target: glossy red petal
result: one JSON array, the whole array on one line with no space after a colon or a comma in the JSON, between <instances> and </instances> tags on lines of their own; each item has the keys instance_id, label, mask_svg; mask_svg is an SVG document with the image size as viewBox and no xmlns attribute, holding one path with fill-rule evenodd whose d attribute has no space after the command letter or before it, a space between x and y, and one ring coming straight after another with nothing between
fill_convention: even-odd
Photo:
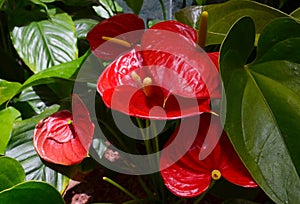
<instances>
[{"instance_id":1,"label":"glossy red petal","mask_svg":"<svg viewBox=\"0 0 300 204\"><path fill-rule=\"evenodd\" d=\"M218 59L219 61L219 56L220 52L209 52L211 53L207 53L209 57L214 64L215 66L218 70L219 72L219 63Z\"/></svg>"},{"instance_id":2,"label":"glossy red petal","mask_svg":"<svg viewBox=\"0 0 300 204\"><path fill-rule=\"evenodd\" d=\"M86 108L78 96L75 96L75 106L81 110L77 113L75 121L70 111L64 110L55 113L39 122L36 126L33 139L34 145L35 148L40 157L49 162L57 164L66 165L71 165L80 163L87 155L89 147L92 141L94 130L94 124L90 121L88 112Z\"/></svg>"},{"instance_id":3,"label":"glossy red petal","mask_svg":"<svg viewBox=\"0 0 300 204\"><path fill-rule=\"evenodd\" d=\"M166 145L167 146L172 143L175 138L182 140L177 143L183 145L167 151L163 151L161 156L160 163L161 174L163 178L165 184L168 189L174 194L181 197L194 197L199 195L208 189L211 181L211 169L214 169L213 163L209 158L204 161L199 161L199 149L201 148L207 128L207 122L209 125L209 120L205 118L206 114L202 114L200 119L201 127L199 127L197 136L192 135L196 133L185 124L194 123L194 117L186 118L184 124L183 121L169 140ZM182 147L186 146L187 143L190 143L189 139L194 141L188 152L184 153ZM180 129L185 135L178 138L177 134Z\"/></svg>"},{"instance_id":4,"label":"glossy red petal","mask_svg":"<svg viewBox=\"0 0 300 204\"><path fill-rule=\"evenodd\" d=\"M144 34L142 40L142 47L145 51L143 53L143 57L147 65L167 68L175 72L180 76L182 76L186 84L193 90L188 93L179 88L175 94L187 97L193 97L204 98L208 97L217 98L221 98L221 80L219 74L214 62L213 63L208 54L194 43L193 39L188 39L179 33L164 30L154 29L148 29Z\"/></svg>"},{"instance_id":5,"label":"glossy red petal","mask_svg":"<svg viewBox=\"0 0 300 204\"><path fill-rule=\"evenodd\" d=\"M155 86L152 87L154 93L151 97L146 96L142 89L131 86L122 85L111 89L109 89L103 92L103 96L102 98L106 106L114 110L117 110L131 116L150 119L175 119L199 114L210 111L210 99L190 99L177 96L173 95L169 95L164 105L165 94L164 96L165 91L162 90L161 87Z\"/></svg>"},{"instance_id":6,"label":"glossy red petal","mask_svg":"<svg viewBox=\"0 0 300 204\"><path fill-rule=\"evenodd\" d=\"M157 30L161 30L170 31L181 35L185 37L187 40L192 41L192 45L193 44L197 42L197 31L194 29L180 22L172 20L168 20L170 21L166 21L160 22L152 26L150 29Z\"/></svg>"},{"instance_id":7,"label":"glossy red petal","mask_svg":"<svg viewBox=\"0 0 300 204\"><path fill-rule=\"evenodd\" d=\"M84 148L87 152L88 152L90 145L91 145L94 133L94 124L91 120L90 118L90 114L87 108L79 96L73 93L72 98L72 107L73 125L75 132L79 139L80 140L76 140L76 142L78 141ZM76 143L76 145L80 145L78 144ZM73 142L75 142L74 139Z\"/></svg>"},{"instance_id":8,"label":"glossy red petal","mask_svg":"<svg viewBox=\"0 0 300 204\"><path fill-rule=\"evenodd\" d=\"M136 15L126 13L128 14L119 14L112 17L108 19L102 21L98 24L88 33L86 37L90 44L91 49L96 56L102 59L108 60L113 59L118 56L122 53L130 49L130 48L123 46L119 44L113 43L102 39L103 36L110 37L112 38L118 36L118 38L127 42L133 45L137 43L140 39L142 32L135 32L131 34L129 32L134 31L141 30L145 29L143 20ZM130 34L124 35L120 35L126 33Z\"/></svg>"},{"instance_id":9,"label":"glossy red petal","mask_svg":"<svg viewBox=\"0 0 300 204\"><path fill-rule=\"evenodd\" d=\"M109 89L114 88L121 85L130 85L137 88L141 88L141 85L139 84L132 78L131 73L136 70L141 69L143 66L143 59L141 54L142 53L137 50L141 49L137 45L137 47L133 49L127 53L121 56L114 61L109 65L106 68L99 77L97 85L97 89L101 96L102 94L103 96L103 92ZM136 73L140 75L142 74L138 73Z\"/></svg>"},{"instance_id":10,"label":"glossy red petal","mask_svg":"<svg viewBox=\"0 0 300 204\"><path fill-rule=\"evenodd\" d=\"M221 172L223 177L230 182L240 186L247 187L256 187L258 186L238 156L229 140L227 136L223 136L220 141L221 145L221 151L223 152L220 166Z\"/></svg>"},{"instance_id":11,"label":"glossy red petal","mask_svg":"<svg viewBox=\"0 0 300 204\"><path fill-rule=\"evenodd\" d=\"M181 157L182 153L180 147L168 152L163 151L160 162L161 174L167 187L176 195L186 197L193 197L198 195L205 191L209 185L208 179L210 182L212 170L219 170L224 178L235 184L246 187L255 187L257 186L235 152L225 132L223 132L219 121L211 117L217 117L209 114L202 114L200 117L200 123L198 133L194 142L186 153ZM202 160L199 159L199 154L202 149L207 147L207 139L213 141L213 143L219 140L206 158ZM186 128L186 136L181 143L183 145L188 142L186 138L194 138L189 131L188 127L181 127L179 126L177 130L180 128ZM176 136L177 132L175 132L167 143L167 145L171 143ZM191 120L191 124L194 118L189 118L186 120ZM201 184L205 182L205 186ZM184 178L180 177L187 176ZM179 157L180 159L176 161Z\"/></svg>"}]
</instances>

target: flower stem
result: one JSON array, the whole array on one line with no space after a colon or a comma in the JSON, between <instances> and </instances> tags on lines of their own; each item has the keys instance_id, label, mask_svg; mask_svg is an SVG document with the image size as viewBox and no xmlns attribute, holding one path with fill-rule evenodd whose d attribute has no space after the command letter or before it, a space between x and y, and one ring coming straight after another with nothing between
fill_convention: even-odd
<instances>
[{"instance_id":1,"label":"flower stem","mask_svg":"<svg viewBox=\"0 0 300 204\"><path fill-rule=\"evenodd\" d=\"M147 194L148 196L152 196L152 192L150 190L146 185L141 176L138 176L138 179L140 184L144 190Z\"/></svg>"},{"instance_id":2,"label":"flower stem","mask_svg":"<svg viewBox=\"0 0 300 204\"><path fill-rule=\"evenodd\" d=\"M103 177L103 181L104 180L108 182L119 189L125 193L134 200L139 200L138 198L122 186L117 183L114 181L106 177Z\"/></svg>"},{"instance_id":3,"label":"flower stem","mask_svg":"<svg viewBox=\"0 0 300 204\"><path fill-rule=\"evenodd\" d=\"M163 14L163 17L165 21L166 19L166 11L164 3L162 0L159 0L159 2L160 2Z\"/></svg>"},{"instance_id":4,"label":"flower stem","mask_svg":"<svg viewBox=\"0 0 300 204\"><path fill-rule=\"evenodd\" d=\"M207 11L203 11L201 14L200 18L200 22L198 34L197 39L197 44L202 48L204 48L206 43L207 29L208 16L208 12Z\"/></svg>"}]
</instances>

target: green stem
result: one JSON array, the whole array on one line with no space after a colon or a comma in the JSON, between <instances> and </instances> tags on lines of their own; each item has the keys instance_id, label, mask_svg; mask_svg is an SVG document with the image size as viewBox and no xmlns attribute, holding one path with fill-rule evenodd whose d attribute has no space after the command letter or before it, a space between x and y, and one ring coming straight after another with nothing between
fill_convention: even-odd
<instances>
[{"instance_id":1,"label":"green stem","mask_svg":"<svg viewBox=\"0 0 300 204\"><path fill-rule=\"evenodd\" d=\"M165 6L163 2L163 0L159 0L160 4L162 9L163 15L164 20L166 20L166 11Z\"/></svg>"},{"instance_id":2,"label":"green stem","mask_svg":"<svg viewBox=\"0 0 300 204\"><path fill-rule=\"evenodd\" d=\"M213 186L215 184L216 180L212 180L209 187L204 193L200 195L194 203L195 204L199 204L200 202L206 195Z\"/></svg>"},{"instance_id":3,"label":"green stem","mask_svg":"<svg viewBox=\"0 0 300 204\"><path fill-rule=\"evenodd\" d=\"M108 182L119 189L125 193L134 200L139 200L139 198L138 198L122 186L117 183L114 181L106 177L103 177L103 181L104 180Z\"/></svg>"},{"instance_id":4,"label":"green stem","mask_svg":"<svg viewBox=\"0 0 300 204\"><path fill-rule=\"evenodd\" d=\"M142 176L138 176L138 179L140 184L144 190L147 194L148 196L152 196L153 194L152 193L146 185L142 178L140 177Z\"/></svg>"}]
</instances>

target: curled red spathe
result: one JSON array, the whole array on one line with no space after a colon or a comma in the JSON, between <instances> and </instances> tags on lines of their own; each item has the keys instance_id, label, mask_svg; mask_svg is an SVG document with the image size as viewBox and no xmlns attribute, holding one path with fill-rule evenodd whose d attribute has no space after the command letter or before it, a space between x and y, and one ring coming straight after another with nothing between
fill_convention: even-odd
<instances>
[{"instance_id":1,"label":"curled red spathe","mask_svg":"<svg viewBox=\"0 0 300 204\"><path fill-rule=\"evenodd\" d=\"M213 172L220 173L220 176L234 184L245 187L257 187L257 185L245 167L232 146L224 130L221 135L218 135L222 127L220 122L212 122L211 117L218 117L208 114L202 114L200 117L200 122L198 134L194 142L188 151L182 156L180 151L180 147L171 151L163 152L161 156L160 163L161 174L167 188L176 195L182 197L195 197L203 193L208 189L213 178L219 175L212 175ZM199 157L200 150L204 148L204 140L207 136L207 132L210 127L212 132L217 134L210 134L210 140L219 140L214 148L208 156L204 160L200 160ZM176 135L176 131L166 144L170 144ZM186 135L185 139L189 139L189 130L186 126ZM193 121L193 117L185 119ZM181 143L185 143L184 139Z\"/></svg>"},{"instance_id":2,"label":"curled red spathe","mask_svg":"<svg viewBox=\"0 0 300 204\"><path fill-rule=\"evenodd\" d=\"M73 95L73 106L74 114L67 110L63 110L55 113L48 117L40 121L36 126L34 132L33 140L34 146L37 152L41 158L48 162L64 165L72 165L80 163L86 156L87 158L89 148L91 144L94 132L94 125L90 119L89 113L83 102L81 100L77 95ZM78 112L75 110L74 109L78 109Z\"/></svg>"}]
</instances>

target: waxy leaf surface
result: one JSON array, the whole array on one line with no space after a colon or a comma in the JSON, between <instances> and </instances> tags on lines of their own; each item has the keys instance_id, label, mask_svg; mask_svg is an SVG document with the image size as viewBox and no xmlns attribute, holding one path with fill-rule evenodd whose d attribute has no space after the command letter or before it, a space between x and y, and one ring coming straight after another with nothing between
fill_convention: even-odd
<instances>
[{"instance_id":1,"label":"waxy leaf surface","mask_svg":"<svg viewBox=\"0 0 300 204\"><path fill-rule=\"evenodd\" d=\"M0 159L0 192L4 190L12 187L17 184L22 182L25 181L25 173L23 168L19 162L12 158L4 156L1 156Z\"/></svg>"},{"instance_id":2,"label":"waxy leaf surface","mask_svg":"<svg viewBox=\"0 0 300 204\"><path fill-rule=\"evenodd\" d=\"M10 139L10 137L13 127L15 120L19 118L21 115L19 111L12 107L9 107L0 111L0 128L1 132L0 143L0 154L4 154L7 145Z\"/></svg>"},{"instance_id":3,"label":"waxy leaf surface","mask_svg":"<svg viewBox=\"0 0 300 204\"><path fill-rule=\"evenodd\" d=\"M300 25L294 20L290 18L283 18L275 20L268 24L262 32L258 43L256 59L248 65L247 60L253 49L255 34L254 22L251 18L246 17L241 19L232 27L221 48L220 61L220 69L225 88L227 109L225 129L239 155L258 184L275 203L293 203L298 202L300 183L299 173L300 165L300 144L299 136L300 128L299 124L300 118L300 61L296 54L300 48Z\"/></svg>"},{"instance_id":4,"label":"waxy leaf surface","mask_svg":"<svg viewBox=\"0 0 300 204\"><path fill-rule=\"evenodd\" d=\"M244 16L250 16L254 20L256 28L256 32L260 33L265 25L272 20L276 18L283 17L287 17L288 15L280 11L266 5L262 4L252 1L239 0L237 1L228 1L224 3L214 4L203 6L193 6L185 8L176 13L175 16L177 20L198 29L198 23L202 11L207 11L209 15L208 26L208 33L206 45L217 44L221 44L226 35L233 24L240 18Z\"/></svg>"},{"instance_id":5,"label":"waxy leaf surface","mask_svg":"<svg viewBox=\"0 0 300 204\"><path fill-rule=\"evenodd\" d=\"M0 203L4 203L25 204L33 204L31 203L40 204L64 204L63 198L62 197L58 191L52 186L50 184L38 181L28 181L19 184L7 190L0 192Z\"/></svg>"},{"instance_id":6,"label":"waxy leaf surface","mask_svg":"<svg viewBox=\"0 0 300 204\"><path fill-rule=\"evenodd\" d=\"M76 30L73 22L70 16L66 13L62 13L51 16L51 19L37 22L33 22L28 25L21 27L15 27L11 33L11 37L15 48L19 55L29 68L35 73L37 73L47 68L66 62L72 61L78 57L78 51L76 46L77 42Z\"/></svg>"},{"instance_id":7,"label":"waxy leaf surface","mask_svg":"<svg viewBox=\"0 0 300 204\"><path fill-rule=\"evenodd\" d=\"M21 121L17 121L12 132L11 138L7 147L5 155L14 158L21 163L25 171L26 175L26 180L41 180L49 183L56 187L61 192L66 186L68 182L68 178L60 173L45 165L35 150L33 144L33 137L34 129L36 125L40 120L49 116L55 112L58 111L59 107L58 105L53 105L37 116Z\"/></svg>"}]
</instances>

